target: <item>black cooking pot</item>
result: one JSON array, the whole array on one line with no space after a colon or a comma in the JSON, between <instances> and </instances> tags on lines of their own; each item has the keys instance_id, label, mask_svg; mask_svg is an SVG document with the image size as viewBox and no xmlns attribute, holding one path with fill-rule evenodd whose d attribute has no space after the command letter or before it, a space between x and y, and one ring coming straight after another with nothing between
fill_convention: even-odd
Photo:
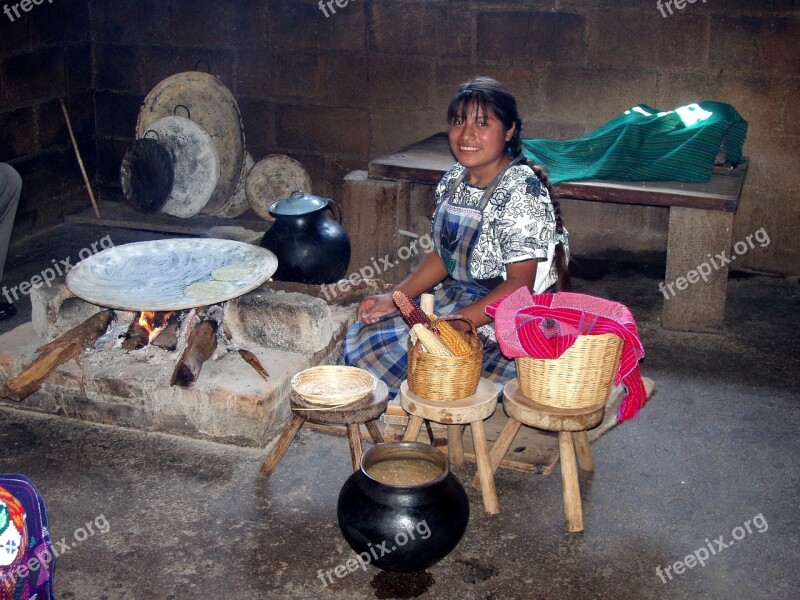
<instances>
[{"instance_id":1,"label":"black cooking pot","mask_svg":"<svg viewBox=\"0 0 800 600\"><path fill-rule=\"evenodd\" d=\"M392 442L375 445L363 454L361 468L348 477L338 496L337 515L340 528L346 541L359 556L359 561L388 571L399 572L411 572L424 570L448 555L459 543L467 527L469 516L469 506L467 496L462 484L450 471L447 457L429 445L416 442ZM413 477L397 479L398 483L386 483L392 476L379 477L376 470L380 464L388 468L393 462L412 473L420 472L412 465L419 461L426 463L428 472L433 469L432 479L421 478L419 483Z\"/></svg>"},{"instance_id":2,"label":"black cooking pot","mask_svg":"<svg viewBox=\"0 0 800 600\"><path fill-rule=\"evenodd\" d=\"M335 202L296 190L289 197L275 202L268 208L275 221L262 239L261 246L273 252L278 257L278 268L273 277L277 280L314 284L332 283L344 278L350 261L351 247L349 236L341 224L341 210ZM330 219L324 212L330 208L337 220Z\"/></svg>"}]
</instances>

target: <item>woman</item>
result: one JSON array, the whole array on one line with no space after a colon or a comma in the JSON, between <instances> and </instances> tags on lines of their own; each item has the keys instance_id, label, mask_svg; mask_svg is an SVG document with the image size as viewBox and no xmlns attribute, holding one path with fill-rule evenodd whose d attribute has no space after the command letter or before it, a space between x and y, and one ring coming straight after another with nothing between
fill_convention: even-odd
<instances>
[{"instance_id":1,"label":"woman","mask_svg":"<svg viewBox=\"0 0 800 600\"><path fill-rule=\"evenodd\" d=\"M429 253L412 273L394 288L413 298L441 283L435 291L436 314L458 313L470 319L480 330L484 345L484 376L501 383L515 377L514 362L503 357L494 339L494 333L484 309L490 303L525 285L535 293L567 289L569 285L567 232L562 226L560 212L544 173L524 158L521 145L522 124L514 97L494 79L479 77L461 86L448 108L449 140L451 150L458 161L444 176L437 187L432 232L436 251ZM390 292L368 297L357 308L358 322L349 330L344 343L342 363L367 369L386 382L394 395L406 376L408 327L398 315Z\"/></svg>"}]
</instances>

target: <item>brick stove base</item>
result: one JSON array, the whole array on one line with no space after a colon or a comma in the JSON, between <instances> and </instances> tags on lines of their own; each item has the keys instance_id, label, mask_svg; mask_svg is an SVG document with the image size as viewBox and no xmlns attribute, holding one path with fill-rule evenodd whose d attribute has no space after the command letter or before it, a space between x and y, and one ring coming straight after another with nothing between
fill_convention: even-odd
<instances>
[{"instance_id":1,"label":"brick stove base","mask_svg":"<svg viewBox=\"0 0 800 600\"><path fill-rule=\"evenodd\" d=\"M242 311L260 303L268 304L259 336L270 332L276 347L260 347L253 343L241 345L255 354L271 376L267 382L234 351L205 362L199 379L189 388L168 385L177 358L175 354L153 346L130 352L118 348L89 351L61 366L47 378L41 389L19 403L2 397L0 405L145 430L165 432L245 446L270 447L290 418L288 392L290 378L302 369L335 361L343 336L355 317L353 302L377 290L372 286L365 286L360 292L338 300L344 305L326 304L319 297L320 287L276 284L289 290L260 289L240 298L233 313L240 324ZM39 303L39 318L0 336L0 382L15 376L36 357L35 349L66 328L59 312L80 322L91 314L94 308L57 287L44 293L46 297L31 300ZM306 341L305 349L298 348L299 335L291 336L291 324L307 322L312 318L319 325L322 318L330 321L318 328L327 335ZM289 328L283 341L280 331Z\"/></svg>"}]
</instances>

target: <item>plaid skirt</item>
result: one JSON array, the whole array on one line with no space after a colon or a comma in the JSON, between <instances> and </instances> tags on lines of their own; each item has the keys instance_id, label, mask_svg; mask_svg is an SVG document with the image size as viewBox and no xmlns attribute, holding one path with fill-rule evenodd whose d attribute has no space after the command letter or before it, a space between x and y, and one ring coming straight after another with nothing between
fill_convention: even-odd
<instances>
[{"instance_id":1,"label":"plaid skirt","mask_svg":"<svg viewBox=\"0 0 800 600\"><path fill-rule=\"evenodd\" d=\"M402 382L406 379L407 365L407 351L409 328L399 313L371 325L358 322L349 329L343 344L339 364L363 368L383 380L389 388L391 398L396 396ZM444 284L434 291L436 312L440 315L457 313L459 309L475 302L484 296L486 292L473 286L447 279ZM502 385L516 377L515 362L504 357L492 335L486 335L483 326L479 331L479 336L483 344L483 376Z\"/></svg>"}]
</instances>

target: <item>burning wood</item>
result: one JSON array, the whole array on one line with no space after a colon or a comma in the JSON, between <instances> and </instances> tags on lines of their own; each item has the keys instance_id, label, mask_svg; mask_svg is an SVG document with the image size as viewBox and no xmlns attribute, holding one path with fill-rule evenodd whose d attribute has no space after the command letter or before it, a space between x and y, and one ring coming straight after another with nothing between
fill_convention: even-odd
<instances>
[{"instance_id":1,"label":"burning wood","mask_svg":"<svg viewBox=\"0 0 800 600\"><path fill-rule=\"evenodd\" d=\"M181 357L177 363L169 385L187 387L197 380L203 364L212 356L217 346L216 330L217 326L216 322L209 320L204 320L193 329L188 339Z\"/></svg>"},{"instance_id":2,"label":"burning wood","mask_svg":"<svg viewBox=\"0 0 800 600\"><path fill-rule=\"evenodd\" d=\"M164 312L142 311L137 318L131 324L126 334L126 339L122 342L122 347L129 351L143 348L153 342L168 325L174 321L177 315L174 311Z\"/></svg>"},{"instance_id":3,"label":"burning wood","mask_svg":"<svg viewBox=\"0 0 800 600\"><path fill-rule=\"evenodd\" d=\"M55 340L39 348L40 355L17 376L6 383L7 396L15 400L20 401L39 389L42 383L52 371L72 358L76 357L86 348L93 345L95 341L103 335L108 327L112 317L111 311L106 310L94 315L79 325L71 329Z\"/></svg>"},{"instance_id":4,"label":"burning wood","mask_svg":"<svg viewBox=\"0 0 800 600\"><path fill-rule=\"evenodd\" d=\"M168 351L173 351L177 349L178 341L179 327L177 321L173 321L154 338L152 342L152 345Z\"/></svg>"}]
</instances>

